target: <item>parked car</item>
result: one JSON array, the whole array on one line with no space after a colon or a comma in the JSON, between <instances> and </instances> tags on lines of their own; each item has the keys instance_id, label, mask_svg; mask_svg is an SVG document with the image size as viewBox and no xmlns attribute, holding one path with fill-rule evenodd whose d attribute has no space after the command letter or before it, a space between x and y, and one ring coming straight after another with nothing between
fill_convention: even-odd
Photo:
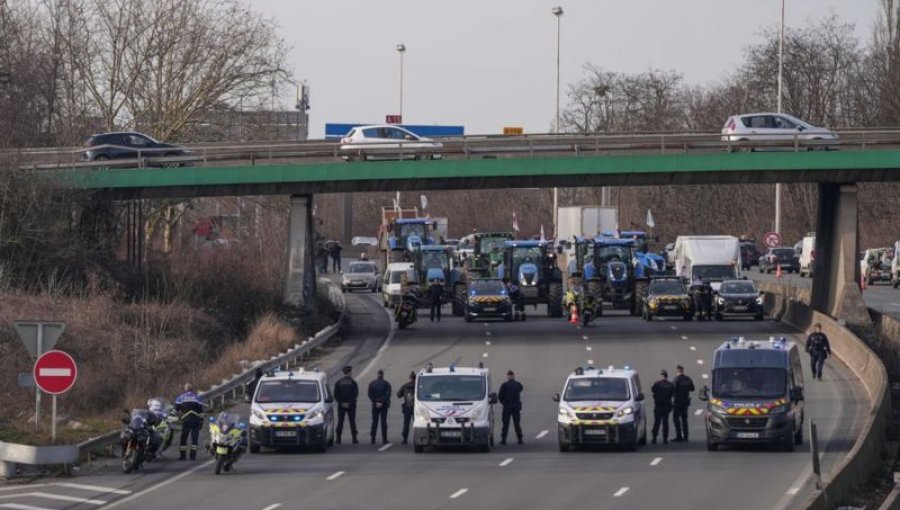
<instances>
[{"instance_id":1,"label":"parked car","mask_svg":"<svg viewBox=\"0 0 900 510\"><path fill-rule=\"evenodd\" d=\"M779 264L782 271L797 273L800 268L799 259L792 247L781 246L769 248L763 256L759 258L759 266L758 268L761 273L771 273L777 270Z\"/></svg>"},{"instance_id":2,"label":"parked car","mask_svg":"<svg viewBox=\"0 0 900 510\"><path fill-rule=\"evenodd\" d=\"M426 137L421 137L401 127L393 125L356 126L341 140L340 151L343 159L349 161L412 159L442 159L440 152L443 148L443 144Z\"/></svg>"},{"instance_id":3,"label":"parked car","mask_svg":"<svg viewBox=\"0 0 900 510\"><path fill-rule=\"evenodd\" d=\"M787 143L797 139L809 150L820 148L826 150L837 147L822 143L826 141L839 141L839 135L828 129L814 126L792 116L784 114L772 113L752 113L732 116L726 120L721 132L723 142L757 142L774 141ZM751 150L763 148L756 145L744 148L733 146L733 150Z\"/></svg>"},{"instance_id":4,"label":"parked car","mask_svg":"<svg viewBox=\"0 0 900 510\"><path fill-rule=\"evenodd\" d=\"M757 266L759 263L759 259L762 255L755 243L742 241L740 244L740 252L742 267L743 270L748 270L753 266Z\"/></svg>"},{"instance_id":5,"label":"parked car","mask_svg":"<svg viewBox=\"0 0 900 510\"><path fill-rule=\"evenodd\" d=\"M83 145L82 159L89 162L137 158L139 153L142 158L159 158L190 155L191 151L180 146L161 142L145 134L136 132L113 132L109 133L95 134L88 138ZM157 166L174 167L185 165L184 161L178 162L159 162Z\"/></svg>"}]
</instances>

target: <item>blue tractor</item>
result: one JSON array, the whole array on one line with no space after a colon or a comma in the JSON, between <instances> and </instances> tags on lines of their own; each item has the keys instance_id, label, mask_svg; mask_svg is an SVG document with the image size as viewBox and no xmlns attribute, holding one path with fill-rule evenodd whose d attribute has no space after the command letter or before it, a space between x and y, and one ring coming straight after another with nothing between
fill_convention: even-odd
<instances>
[{"instance_id":1,"label":"blue tractor","mask_svg":"<svg viewBox=\"0 0 900 510\"><path fill-rule=\"evenodd\" d=\"M586 291L600 302L609 302L615 309L628 309L631 315L640 315L643 297L646 293L648 280L645 275L636 271L633 240L600 236L592 240L576 240L576 270L580 272L586 285Z\"/></svg>"},{"instance_id":2,"label":"blue tractor","mask_svg":"<svg viewBox=\"0 0 900 510\"><path fill-rule=\"evenodd\" d=\"M534 240L525 240L521 241L505 241L504 261L498 268L498 277L503 278L509 278L519 287L524 304L531 304L535 306L540 303L547 304L547 312L550 317L562 317L563 288L562 273L557 265L557 252L552 243Z\"/></svg>"},{"instance_id":3,"label":"blue tractor","mask_svg":"<svg viewBox=\"0 0 900 510\"><path fill-rule=\"evenodd\" d=\"M633 261L635 276L638 278L647 278L655 276L662 276L666 275L666 259L659 254L651 252L648 246L648 238L646 232L640 231L620 231L617 237L613 232L605 231L601 236L606 238L628 240L632 242Z\"/></svg>"},{"instance_id":4,"label":"blue tractor","mask_svg":"<svg viewBox=\"0 0 900 510\"><path fill-rule=\"evenodd\" d=\"M458 268L452 267L454 248L450 246L436 245L428 245L420 247L413 252L413 259L414 269L420 281L422 294L418 303L426 306L430 305L428 293L428 289L433 280L440 280L444 287L444 302L451 301L455 315L457 310L457 303L453 301L455 289L458 283L464 281Z\"/></svg>"},{"instance_id":5,"label":"blue tractor","mask_svg":"<svg viewBox=\"0 0 900 510\"><path fill-rule=\"evenodd\" d=\"M414 262L414 253L423 246L429 246L435 244L432 234L436 225L432 220L424 218L398 218L388 225L388 233L385 264L393 262Z\"/></svg>"}]
</instances>

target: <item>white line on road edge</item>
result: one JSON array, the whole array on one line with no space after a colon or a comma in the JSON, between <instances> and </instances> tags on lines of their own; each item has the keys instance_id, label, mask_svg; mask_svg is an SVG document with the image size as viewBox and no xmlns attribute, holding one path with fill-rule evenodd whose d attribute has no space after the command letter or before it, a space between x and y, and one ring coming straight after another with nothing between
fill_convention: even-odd
<instances>
[{"instance_id":1,"label":"white line on road edge","mask_svg":"<svg viewBox=\"0 0 900 510\"><path fill-rule=\"evenodd\" d=\"M393 446L393 443L388 443L377 450L380 452L381 452L385 451L389 449Z\"/></svg>"},{"instance_id":2,"label":"white line on road edge","mask_svg":"<svg viewBox=\"0 0 900 510\"><path fill-rule=\"evenodd\" d=\"M698 349L694 346L690 346L690 350L692 351L696 351Z\"/></svg>"},{"instance_id":3,"label":"white line on road edge","mask_svg":"<svg viewBox=\"0 0 900 510\"><path fill-rule=\"evenodd\" d=\"M118 489L100 486L74 483L54 483L53 485L62 487L92 491L125 495L130 494L132 491Z\"/></svg>"},{"instance_id":4,"label":"white line on road edge","mask_svg":"<svg viewBox=\"0 0 900 510\"><path fill-rule=\"evenodd\" d=\"M86 499L75 497L42 492L29 492L27 493L22 493L10 495L0 496L0 499L25 498L25 497L49 499L54 500L73 502L80 504L103 505L107 502L103 500Z\"/></svg>"},{"instance_id":5,"label":"white line on road edge","mask_svg":"<svg viewBox=\"0 0 900 510\"><path fill-rule=\"evenodd\" d=\"M498 465L501 467L503 467L508 465L515 459L511 458L507 458Z\"/></svg>"},{"instance_id":6,"label":"white line on road edge","mask_svg":"<svg viewBox=\"0 0 900 510\"><path fill-rule=\"evenodd\" d=\"M629 487L621 487L615 494L614 492L614 497L620 497L626 493L629 489Z\"/></svg>"},{"instance_id":7,"label":"white line on road edge","mask_svg":"<svg viewBox=\"0 0 900 510\"><path fill-rule=\"evenodd\" d=\"M5 487L0 487L0 492L6 491L21 490L30 490L36 488L51 485L46 483L41 483L37 484L20 485Z\"/></svg>"},{"instance_id":8,"label":"white line on road edge","mask_svg":"<svg viewBox=\"0 0 900 510\"><path fill-rule=\"evenodd\" d=\"M329 482L330 481L334 480L342 476L346 472L342 471L338 471L331 475L326 478Z\"/></svg>"},{"instance_id":9,"label":"white line on road edge","mask_svg":"<svg viewBox=\"0 0 900 510\"><path fill-rule=\"evenodd\" d=\"M468 488L463 488L453 493L450 497L450 499L455 499L461 496L467 492L468 492Z\"/></svg>"},{"instance_id":10,"label":"white line on road edge","mask_svg":"<svg viewBox=\"0 0 900 510\"><path fill-rule=\"evenodd\" d=\"M661 457L656 457L650 462L650 466L656 466L664 459Z\"/></svg>"},{"instance_id":11,"label":"white line on road edge","mask_svg":"<svg viewBox=\"0 0 900 510\"><path fill-rule=\"evenodd\" d=\"M6 503L4 504L0 504L0 508L16 510L54 510L44 507L40 507L34 506L15 503Z\"/></svg>"},{"instance_id":12,"label":"white line on road edge","mask_svg":"<svg viewBox=\"0 0 900 510\"><path fill-rule=\"evenodd\" d=\"M799 491L800 490L799 487L792 487L786 491L786 494L791 495L796 495Z\"/></svg>"},{"instance_id":13,"label":"white line on road edge","mask_svg":"<svg viewBox=\"0 0 900 510\"><path fill-rule=\"evenodd\" d=\"M177 475L132 495L114 502L103 508L107 509L117 507L130 502L138 498L188 476L199 470L208 467L216 461L210 460Z\"/></svg>"},{"instance_id":14,"label":"white line on road edge","mask_svg":"<svg viewBox=\"0 0 900 510\"><path fill-rule=\"evenodd\" d=\"M390 329L387 337L384 342L370 362L366 366L359 374L356 378L361 378L372 369L390 345L391 342L395 335L397 328L394 318L388 309L382 309L388 318L390 326Z\"/></svg>"},{"instance_id":15,"label":"white line on road edge","mask_svg":"<svg viewBox=\"0 0 900 510\"><path fill-rule=\"evenodd\" d=\"M264 508L263 510L273 510L283 505L280 503L275 503Z\"/></svg>"},{"instance_id":16,"label":"white line on road edge","mask_svg":"<svg viewBox=\"0 0 900 510\"><path fill-rule=\"evenodd\" d=\"M703 409L697 409L694 413L695 416L699 416L703 414Z\"/></svg>"},{"instance_id":17,"label":"white line on road edge","mask_svg":"<svg viewBox=\"0 0 900 510\"><path fill-rule=\"evenodd\" d=\"M538 439L538 440L542 438L548 434L548 430L542 430L538 435L537 433L536 439Z\"/></svg>"}]
</instances>

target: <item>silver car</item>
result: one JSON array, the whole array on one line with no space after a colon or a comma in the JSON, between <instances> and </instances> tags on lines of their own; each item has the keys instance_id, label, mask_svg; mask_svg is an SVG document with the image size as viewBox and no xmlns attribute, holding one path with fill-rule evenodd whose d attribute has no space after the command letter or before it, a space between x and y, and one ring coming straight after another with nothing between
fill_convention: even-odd
<instances>
[{"instance_id":1,"label":"silver car","mask_svg":"<svg viewBox=\"0 0 900 510\"><path fill-rule=\"evenodd\" d=\"M790 115L774 113L752 113L732 116L728 118L723 127L721 141L726 142L755 142L776 141L786 143L796 140L803 142L818 142L804 145L807 149L821 148L826 150L834 148L820 142L839 140L839 135L828 129L813 126ZM746 148L752 150L759 147Z\"/></svg>"},{"instance_id":2,"label":"silver car","mask_svg":"<svg viewBox=\"0 0 900 510\"><path fill-rule=\"evenodd\" d=\"M421 137L401 127L392 125L355 126L341 141L340 150L342 158L348 161L360 161L380 159L385 160L410 159L442 159L440 153L443 148L443 144L426 137Z\"/></svg>"},{"instance_id":3,"label":"silver car","mask_svg":"<svg viewBox=\"0 0 900 510\"><path fill-rule=\"evenodd\" d=\"M374 262L366 261L350 262L348 269L342 274L341 288L343 292L358 290L368 290L374 293L379 291L381 287L378 269Z\"/></svg>"}]
</instances>

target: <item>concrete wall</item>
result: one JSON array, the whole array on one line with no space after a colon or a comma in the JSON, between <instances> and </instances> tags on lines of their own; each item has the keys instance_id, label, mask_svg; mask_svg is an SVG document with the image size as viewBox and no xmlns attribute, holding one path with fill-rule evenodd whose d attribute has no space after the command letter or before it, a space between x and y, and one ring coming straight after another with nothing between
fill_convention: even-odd
<instances>
[{"instance_id":1,"label":"concrete wall","mask_svg":"<svg viewBox=\"0 0 900 510\"><path fill-rule=\"evenodd\" d=\"M807 305L809 294L808 289L796 289L773 283L758 283L760 290L766 292L766 310L779 320L802 331L810 331L812 324L820 323L828 336L833 353L850 368L863 384L870 404L869 411L858 438L847 456L839 463L830 477L823 477L825 486L806 502L802 507L816 510L834 508L849 498L855 489L865 483L880 461L885 432L891 416L891 404L888 391L888 377L883 363L860 339L829 316L814 310Z\"/></svg>"}]
</instances>

